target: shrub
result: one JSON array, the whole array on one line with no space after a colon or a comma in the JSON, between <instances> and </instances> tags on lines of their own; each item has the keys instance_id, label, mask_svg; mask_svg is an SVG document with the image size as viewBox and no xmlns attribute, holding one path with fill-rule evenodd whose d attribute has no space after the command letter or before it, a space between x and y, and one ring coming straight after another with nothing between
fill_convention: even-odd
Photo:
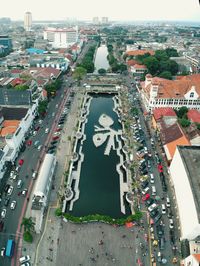
<instances>
[{"instance_id":1,"label":"shrub","mask_svg":"<svg viewBox=\"0 0 200 266\"><path fill-rule=\"evenodd\" d=\"M25 231L23 235L24 242L25 241L29 243L32 243L33 242L33 238L32 234L28 231Z\"/></svg>"}]
</instances>

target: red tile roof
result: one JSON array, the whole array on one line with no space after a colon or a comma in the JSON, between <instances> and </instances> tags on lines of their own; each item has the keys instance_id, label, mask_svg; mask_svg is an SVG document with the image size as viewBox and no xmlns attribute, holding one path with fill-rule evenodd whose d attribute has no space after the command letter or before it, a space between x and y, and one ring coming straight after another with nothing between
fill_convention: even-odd
<instances>
[{"instance_id":1,"label":"red tile roof","mask_svg":"<svg viewBox=\"0 0 200 266\"><path fill-rule=\"evenodd\" d=\"M131 59L132 60L128 60L127 63L128 66L135 66L133 65L138 64L138 61Z\"/></svg>"},{"instance_id":2,"label":"red tile roof","mask_svg":"<svg viewBox=\"0 0 200 266\"><path fill-rule=\"evenodd\" d=\"M153 115L156 121L157 120L158 120L164 116L169 116L176 117L176 113L175 112L172 108L168 107L165 107L161 108L157 108L153 110Z\"/></svg>"},{"instance_id":3,"label":"red tile roof","mask_svg":"<svg viewBox=\"0 0 200 266\"><path fill-rule=\"evenodd\" d=\"M24 84L26 81L22 79L18 78L15 78L11 83L12 86L15 87L13 86Z\"/></svg>"},{"instance_id":4,"label":"red tile roof","mask_svg":"<svg viewBox=\"0 0 200 266\"><path fill-rule=\"evenodd\" d=\"M133 51L127 51L126 54L130 56L134 56L147 54L148 53L152 55L154 55L155 52L152 50L135 50Z\"/></svg>"},{"instance_id":5,"label":"red tile roof","mask_svg":"<svg viewBox=\"0 0 200 266\"><path fill-rule=\"evenodd\" d=\"M195 89L199 96L200 94L200 74L195 74L193 75L180 77L180 79L176 80L168 80L163 78L155 77L151 79L151 83L149 84L145 87L145 83L140 83L144 91L149 95L150 93L151 85L155 83L158 87L158 93L156 98L183 98L186 93L190 90L192 86L195 86Z\"/></svg>"},{"instance_id":6,"label":"red tile roof","mask_svg":"<svg viewBox=\"0 0 200 266\"><path fill-rule=\"evenodd\" d=\"M136 64L133 66L136 70L136 68L139 69L146 69L148 68L144 65Z\"/></svg>"},{"instance_id":7,"label":"red tile roof","mask_svg":"<svg viewBox=\"0 0 200 266\"><path fill-rule=\"evenodd\" d=\"M196 123L200 123L200 112L197 110L189 110L187 114L188 119L193 122Z\"/></svg>"}]
</instances>

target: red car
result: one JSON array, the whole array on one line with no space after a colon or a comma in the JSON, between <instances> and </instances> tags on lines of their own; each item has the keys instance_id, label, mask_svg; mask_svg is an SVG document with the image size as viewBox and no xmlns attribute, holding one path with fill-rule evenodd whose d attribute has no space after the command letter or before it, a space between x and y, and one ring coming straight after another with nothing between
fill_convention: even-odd
<instances>
[{"instance_id":1,"label":"red car","mask_svg":"<svg viewBox=\"0 0 200 266\"><path fill-rule=\"evenodd\" d=\"M149 199L150 198L150 194L147 194L141 198L143 199L141 200L145 201Z\"/></svg>"},{"instance_id":2,"label":"red car","mask_svg":"<svg viewBox=\"0 0 200 266\"><path fill-rule=\"evenodd\" d=\"M58 132L62 130L61 128L58 128L54 131Z\"/></svg>"},{"instance_id":3,"label":"red car","mask_svg":"<svg viewBox=\"0 0 200 266\"><path fill-rule=\"evenodd\" d=\"M19 165L22 166L24 162L24 160L22 159L19 160Z\"/></svg>"},{"instance_id":4,"label":"red car","mask_svg":"<svg viewBox=\"0 0 200 266\"><path fill-rule=\"evenodd\" d=\"M163 166L160 164L159 163L157 167L160 174L161 173L163 172Z\"/></svg>"},{"instance_id":5,"label":"red car","mask_svg":"<svg viewBox=\"0 0 200 266\"><path fill-rule=\"evenodd\" d=\"M32 144L32 140L28 140L27 143L28 146L31 146Z\"/></svg>"},{"instance_id":6,"label":"red car","mask_svg":"<svg viewBox=\"0 0 200 266\"><path fill-rule=\"evenodd\" d=\"M59 139L59 136L55 136L51 139L55 140Z\"/></svg>"}]
</instances>

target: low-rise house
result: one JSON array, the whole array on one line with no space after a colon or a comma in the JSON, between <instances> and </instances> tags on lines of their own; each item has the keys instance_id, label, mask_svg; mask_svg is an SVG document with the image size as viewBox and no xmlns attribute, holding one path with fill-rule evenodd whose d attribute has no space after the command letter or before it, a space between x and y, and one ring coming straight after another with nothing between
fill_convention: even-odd
<instances>
[{"instance_id":1,"label":"low-rise house","mask_svg":"<svg viewBox=\"0 0 200 266\"><path fill-rule=\"evenodd\" d=\"M187 112L187 116L190 121L194 123L199 123L200 125L200 112L197 110L190 110Z\"/></svg>"},{"instance_id":2,"label":"low-rise house","mask_svg":"<svg viewBox=\"0 0 200 266\"><path fill-rule=\"evenodd\" d=\"M180 126L176 123L170 126L165 126L167 125L163 122L164 123L160 123L160 137L167 160L170 163L173 157L177 146L190 145L190 143Z\"/></svg>"},{"instance_id":3,"label":"low-rise house","mask_svg":"<svg viewBox=\"0 0 200 266\"><path fill-rule=\"evenodd\" d=\"M168 107L162 108L157 108L152 111L152 124L154 129L158 129L159 128L159 124L163 121L168 126L172 125L177 122L177 116L175 112L172 108Z\"/></svg>"},{"instance_id":4,"label":"low-rise house","mask_svg":"<svg viewBox=\"0 0 200 266\"><path fill-rule=\"evenodd\" d=\"M198 254L193 254L187 257L184 261L184 266L199 266L200 264L200 253Z\"/></svg>"}]
</instances>

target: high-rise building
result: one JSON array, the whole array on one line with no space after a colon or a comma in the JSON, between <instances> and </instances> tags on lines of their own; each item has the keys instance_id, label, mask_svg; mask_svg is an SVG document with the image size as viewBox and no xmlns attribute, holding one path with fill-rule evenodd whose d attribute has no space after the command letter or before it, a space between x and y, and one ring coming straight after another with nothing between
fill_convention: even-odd
<instances>
[{"instance_id":1,"label":"high-rise building","mask_svg":"<svg viewBox=\"0 0 200 266\"><path fill-rule=\"evenodd\" d=\"M77 26L73 28L47 28L44 32L44 39L49 41L52 45L52 47L57 48L66 48L72 45L78 41L78 28Z\"/></svg>"},{"instance_id":2,"label":"high-rise building","mask_svg":"<svg viewBox=\"0 0 200 266\"><path fill-rule=\"evenodd\" d=\"M24 18L24 28L26 31L30 31L32 26L32 16L31 12L26 12Z\"/></svg>"},{"instance_id":3,"label":"high-rise building","mask_svg":"<svg viewBox=\"0 0 200 266\"><path fill-rule=\"evenodd\" d=\"M99 17L93 17L93 21L92 19L93 24L99 24Z\"/></svg>"},{"instance_id":4,"label":"high-rise building","mask_svg":"<svg viewBox=\"0 0 200 266\"><path fill-rule=\"evenodd\" d=\"M102 21L101 19L102 24L108 24L108 17L102 17Z\"/></svg>"},{"instance_id":5,"label":"high-rise building","mask_svg":"<svg viewBox=\"0 0 200 266\"><path fill-rule=\"evenodd\" d=\"M12 39L7 35L0 35L0 45L4 47L4 49L6 52L10 52L12 49Z\"/></svg>"}]
</instances>

